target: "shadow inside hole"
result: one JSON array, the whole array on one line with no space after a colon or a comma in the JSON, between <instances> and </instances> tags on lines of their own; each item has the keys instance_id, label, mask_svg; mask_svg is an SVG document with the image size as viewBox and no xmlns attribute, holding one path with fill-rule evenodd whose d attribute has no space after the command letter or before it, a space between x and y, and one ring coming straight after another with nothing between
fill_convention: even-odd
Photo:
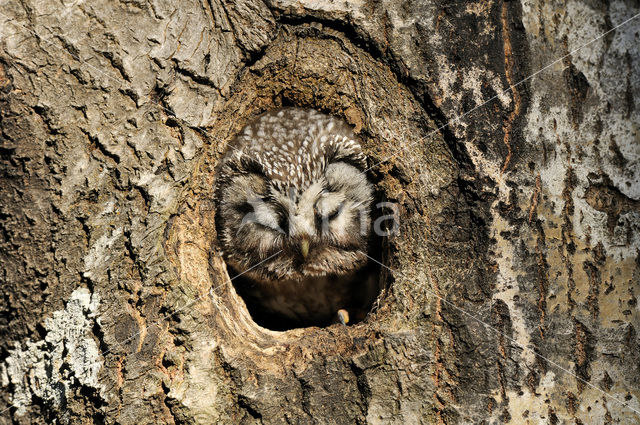
<instances>
[{"instance_id":1,"label":"shadow inside hole","mask_svg":"<svg viewBox=\"0 0 640 425\"><path fill-rule=\"evenodd\" d=\"M289 281L265 283L255 281L228 266L230 277L237 293L244 301L253 320L259 325L270 330L281 331L314 326L323 327L341 323L338 311L345 310L348 315L347 327L363 321L376 305L384 285L380 268L383 238L374 236L368 254L374 261L370 259L365 266L347 275L328 275L315 281ZM345 312L341 312L343 319Z\"/></svg>"}]
</instances>

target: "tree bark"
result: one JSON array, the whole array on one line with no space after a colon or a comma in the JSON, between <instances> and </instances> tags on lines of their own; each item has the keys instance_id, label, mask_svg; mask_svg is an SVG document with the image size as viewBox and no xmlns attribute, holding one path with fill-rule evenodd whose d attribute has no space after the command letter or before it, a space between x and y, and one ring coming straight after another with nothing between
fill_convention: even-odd
<instances>
[{"instance_id":1,"label":"tree bark","mask_svg":"<svg viewBox=\"0 0 640 425\"><path fill-rule=\"evenodd\" d=\"M266 0L71 2L3 0L0 10L0 197L2 296L0 370L2 389L0 423L427 423L431 424L512 423L636 424L640 419L640 309L640 146L638 133L640 92L640 16L637 2L541 1L416 2L400 0L354 2ZM400 207L400 230L384 243L383 292L365 322L275 332L256 326L231 284L216 242L214 186L217 161L236 132L262 111L285 105L311 107L345 118L362 138L379 194Z\"/></svg>"}]
</instances>

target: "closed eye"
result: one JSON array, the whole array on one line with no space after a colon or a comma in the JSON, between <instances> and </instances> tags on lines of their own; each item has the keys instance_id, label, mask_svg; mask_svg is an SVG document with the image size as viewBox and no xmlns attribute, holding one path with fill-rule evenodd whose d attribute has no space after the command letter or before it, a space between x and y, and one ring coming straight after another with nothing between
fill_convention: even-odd
<instances>
[{"instance_id":1,"label":"closed eye","mask_svg":"<svg viewBox=\"0 0 640 425\"><path fill-rule=\"evenodd\" d=\"M339 204L337 208L336 208L327 214L327 217L329 221L333 221L339 214L342 210L343 206L343 203Z\"/></svg>"},{"instance_id":2,"label":"closed eye","mask_svg":"<svg viewBox=\"0 0 640 425\"><path fill-rule=\"evenodd\" d=\"M273 206L268 204L268 198L266 197L257 196L257 197L247 199L245 202L241 203L236 206L237 211L243 215L241 225L252 224L264 228L284 233L283 226L282 215L275 211Z\"/></svg>"},{"instance_id":3,"label":"closed eye","mask_svg":"<svg viewBox=\"0 0 640 425\"><path fill-rule=\"evenodd\" d=\"M327 212L316 210L316 219L317 225L319 228L323 221L330 222L337 218L344 207L344 203L340 203L334 208L333 208Z\"/></svg>"}]
</instances>

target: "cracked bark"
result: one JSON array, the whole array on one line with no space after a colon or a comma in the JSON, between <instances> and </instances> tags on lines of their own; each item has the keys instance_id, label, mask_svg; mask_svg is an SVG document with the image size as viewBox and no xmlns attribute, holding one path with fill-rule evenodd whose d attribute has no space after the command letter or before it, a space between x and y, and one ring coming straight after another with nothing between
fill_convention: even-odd
<instances>
[{"instance_id":1,"label":"cracked bark","mask_svg":"<svg viewBox=\"0 0 640 425\"><path fill-rule=\"evenodd\" d=\"M508 1L458 2L317 2L278 0L66 3L7 0L0 11L0 268L2 272L0 332L1 423L512 423L638 423L640 406L640 352L637 331L640 276L640 160L637 137L640 90L638 19L597 38L639 12L637 3ZM255 325L231 286L216 247L212 192L216 164L230 138L250 119L266 109L289 104L312 107L346 118L363 139L378 190L400 207L402 233L385 244L385 289L376 310L363 323L350 327L309 328L274 334Z\"/></svg>"}]
</instances>

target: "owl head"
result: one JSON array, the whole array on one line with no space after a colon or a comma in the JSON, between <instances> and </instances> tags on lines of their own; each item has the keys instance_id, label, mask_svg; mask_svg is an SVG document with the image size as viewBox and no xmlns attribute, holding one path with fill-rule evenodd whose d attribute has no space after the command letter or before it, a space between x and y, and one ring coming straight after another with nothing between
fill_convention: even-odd
<instances>
[{"instance_id":1,"label":"owl head","mask_svg":"<svg viewBox=\"0 0 640 425\"><path fill-rule=\"evenodd\" d=\"M216 184L218 238L226 261L238 272L260 282L295 280L327 275L342 275L356 270L366 263L370 229L370 211L374 189L363 172L366 168L366 160L359 143L349 126L339 119L311 110L286 108L266 113L245 127L229 146L229 151L221 161Z\"/></svg>"}]
</instances>

